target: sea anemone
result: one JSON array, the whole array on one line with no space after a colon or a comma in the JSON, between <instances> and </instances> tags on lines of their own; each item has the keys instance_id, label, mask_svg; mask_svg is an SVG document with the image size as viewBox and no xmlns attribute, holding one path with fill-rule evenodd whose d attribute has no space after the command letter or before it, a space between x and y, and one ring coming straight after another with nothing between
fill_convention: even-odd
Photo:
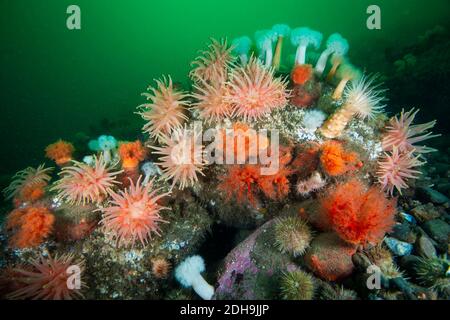
<instances>
[{"instance_id":1,"label":"sea anemone","mask_svg":"<svg viewBox=\"0 0 450 320\"><path fill-rule=\"evenodd\" d=\"M147 155L147 149L142 145L141 141L137 140L132 142L123 143L119 144L118 152L120 156L122 163L122 168L126 170L135 170L139 167L139 162L143 161Z\"/></svg>"},{"instance_id":2,"label":"sea anemone","mask_svg":"<svg viewBox=\"0 0 450 320\"><path fill-rule=\"evenodd\" d=\"M116 139L112 136L105 135L101 135L98 139L97 142L99 151L101 151L105 163L108 164L112 161L113 157L112 152L116 149L118 144Z\"/></svg>"},{"instance_id":3,"label":"sea anemone","mask_svg":"<svg viewBox=\"0 0 450 320\"><path fill-rule=\"evenodd\" d=\"M112 189L117 182L115 177L122 171L112 171L105 162L102 155L99 158L95 157L95 162L93 167L83 163L73 160L73 165L65 167L62 170L59 174L60 178L51 189L57 191L60 198L64 199L68 203L77 205L91 203L99 203L105 199L108 195L112 193Z\"/></svg>"},{"instance_id":4,"label":"sea anemone","mask_svg":"<svg viewBox=\"0 0 450 320\"><path fill-rule=\"evenodd\" d=\"M421 172L414 169L417 167L422 166L425 162L420 161L419 156L414 156L414 150L401 153L395 145L391 152L385 152L378 162L378 169L376 173L378 181L386 192L392 196L395 189L402 195L402 189L405 189L409 187L407 181L409 179L417 179Z\"/></svg>"},{"instance_id":5,"label":"sea anemone","mask_svg":"<svg viewBox=\"0 0 450 320\"><path fill-rule=\"evenodd\" d=\"M294 84L299 85L303 85L308 81L310 80L313 75L313 69L311 65L309 64L301 64L303 65L298 65L294 67L291 73L291 78Z\"/></svg>"},{"instance_id":6,"label":"sea anemone","mask_svg":"<svg viewBox=\"0 0 450 320\"><path fill-rule=\"evenodd\" d=\"M337 71L337 76L341 79L334 91L332 97L334 100L338 100L342 97L344 90L346 86L349 81L358 81L361 77L362 76L361 71L356 68L356 67L349 63L345 63L347 64L342 64L338 70Z\"/></svg>"},{"instance_id":7,"label":"sea anemone","mask_svg":"<svg viewBox=\"0 0 450 320\"><path fill-rule=\"evenodd\" d=\"M345 91L344 95L345 101L343 105L329 117L320 129L321 134L327 138L334 138L340 136L351 119L355 116L365 119L374 119L378 114L382 112L385 105L381 104L384 99L383 93L386 91L378 88L380 84L373 85L374 77L366 77L362 76L358 81L352 81L350 86Z\"/></svg>"},{"instance_id":8,"label":"sea anemone","mask_svg":"<svg viewBox=\"0 0 450 320\"><path fill-rule=\"evenodd\" d=\"M26 202L29 199L24 199L22 198L28 194L32 194L32 189L41 189L47 185L51 178L50 174L53 168L45 168L43 164L36 168L29 167L16 173L12 178L12 181L8 187L3 190L6 199L17 198Z\"/></svg>"},{"instance_id":9,"label":"sea anemone","mask_svg":"<svg viewBox=\"0 0 450 320\"><path fill-rule=\"evenodd\" d=\"M320 158L321 163L322 167L327 174L331 176L338 176L343 174L356 167L359 161L358 156L355 152L348 152L343 149L342 143L334 140L329 140L324 143L322 147L322 152Z\"/></svg>"},{"instance_id":10,"label":"sea anemone","mask_svg":"<svg viewBox=\"0 0 450 320\"><path fill-rule=\"evenodd\" d=\"M367 190L365 185L355 178L349 181L338 185L320 200L322 216L331 229L332 229L338 234L340 238L352 244L379 243L387 232L391 229L395 222L394 218L396 211L396 199L388 200L382 192L375 185Z\"/></svg>"},{"instance_id":11,"label":"sea anemone","mask_svg":"<svg viewBox=\"0 0 450 320\"><path fill-rule=\"evenodd\" d=\"M152 274L158 279L163 279L167 278L171 268L171 266L170 262L166 259L161 257L158 257L151 260L152 270Z\"/></svg>"},{"instance_id":12,"label":"sea anemone","mask_svg":"<svg viewBox=\"0 0 450 320\"><path fill-rule=\"evenodd\" d=\"M309 274L305 272L300 270L295 270L297 271L288 272L283 275L281 281L281 288L282 298L285 300L312 300L314 296L316 285L313 277Z\"/></svg>"},{"instance_id":13,"label":"sea anemone","mask_svg":"<svg viewBox=\"0 0 450 320\"><path fill-rule=\"evenodd\" d=\"M241 64L243 65L247 64L248 60L249 60L248 55L249 52L252 44L252 40L247 36L241 36L243 37L236 38L233 40L231 45L233 49L233 53L237 55L239 58Z\"/></svg>"},{"instance_id":14,"label":"sea anemone","mask_svg":"<svg viewBox=\"0 0 450 320\"><path fill-rule=\"evenodd\" d=\"M306 27L302 27L291 30L291 44L297 47L295 61L296 66L300 64L305 64L306 58L306 51L308 46L312 46L316 49L318 49L322 41L323 36L320 32L310 29Z\"/></svg>"},{"instance_id":15,"label":"sea anemone","mask_svg":"<svg viewBox=\"0 0 450 320\"><path fill-rule=\"evenodd\" d=\"M333 54L330 60L331 60L331 67L326 78L327 83L328 82L332 82L333 79L336 74L336 72L338 68L341 64L347 64L348 62L345 58L344 56Z\"/></svg>"},{"instance_id":16,"label":"sea anemone","mask_svg":"<svg viewBox=\"0 0 450 320\"><path fill-rule=\"evenodd\" d=\"M163 147L153 147L156 153L163 156L159 158L160 162L156 163L161 167L163 172L162 177L166 180L172 180L172 187L176 184L178 184L180 189L194 185L198 180L198 174L203 174L202 169L205 164L204 153L204 148L201 142L201 132L194 130L188 130L185 128L175 130L170 138L165 136L161 139L164 145Z\"/></svg>"},{"instance_id":17,"label":"sea anemone","mask_svg":"<svg viewBox=\"0 0 450 320\"><path fill-rule=\"evenodd\" d=\"M191 103L185 99L189 96L186 92L177 91L173 86L173 85L170 75L167 79L165 76L162 80L155 80L157 84L157 88L149 87L148 89L151 93L143 93L142 95L151 102L138 106L142 110L139 113L144 120L149 121L143 126L143 131L147 133L153 138L160 140L163 135L169 135L177 128L181 127L182 125L188 118L185 113L190 104Z\"/></svg>"},{"instance_id":18,"label":"sea anemone","mask_svg":"<svg viewBox=\"0 0 450 320\"><path fill-rule=\"evenodd\" d=\"M6 222L6 229L12 231L13 233L9 243L11 247L18 248L24 248L37 246L41 244L52 232L55 219L54 215L45 207L28 207L23 209L14 209L8 216Z\"/></svg>"},{"instance_id":19,"label":"sea anemone","mask_svg":"<svg viewBox=\"0 0 450 320\"><path fill-rule=\"evenodd\" d=\"M326 181L321 175L318 171L314 171L310 177L304 180L301 180L297 182L296 189L297 193L305 197L321 189L326 185Z\"/></svg>"},{"instance_id":20,"label":"sea anemone","mask_svg":"<svg viewBox=\"0 0 450 320\"><path fill-rule=\"evenodd\" d=\"M275 71L278 71L280 67L281 62L282 50L283 43L285 38L289 36L291 31L289 26L285 24L275 24L272 28L272 30L277 38L277 41L274 55L272 65L274 67Z\"/></svg>"},{"instance_id":21,"label":"sea anemone","mask_svg":"<svg viewBox=\"0 0 450 320\"><path fill-rule=\"evenodd\" d=\"M435 149L425 146L419 146L414 144L420 142L439 136L441 134L432 135L432 132L428 132L428 130L432 129L436 123L436 120L422 124L412 125L414 119L419 110L412 109L406 113L402 108L399 118L393 116L389 121L389 123L386 128L386 132L383 137L382 142L383 150L391 152L394 146L398 148L399 152L408 152L413 151L416 153L427 153L435 151Z\"/></svg>"},{"instance_id":22,"label":"sea anemone","mask_svg":"<svg viewBox=\"0 0 450 320\"><path fill-rule=\"evenodd\" d=\"M339 33L335 33L331 35L327 38L326 49L322 53L319 58L315 66L315 70L318 75L322 75L327 63L328 57L332 54L338 56L342 56L346 54L349 48L348 41L342 37Z\"/></svg>"},{"instance_id":23,"label":"sea anemone","mask_svg":"<svg viewBox=\"0 0 450 320\"><path fill-rule=\"evenodd\" d=\"M275 244L278 249L283 253L287 253L295 257L303 255L306 250L309 246L312 236L311 231L308 225L301 219L297 217L285 217L281 218L277 218L274 229L275 237Z\"/></svg>"},{"instance_id":24,"label":"sea anemone","mask_svg":"<svg viewBox=\"0 0 450 320\"><path fill-rule=\"evenodd\" d=\"M160 237L160 229L158 223L165 222L159 214L161 210L169 209L158 204L158 201L170 193L162 193L158 194L161 189L154 189L152 180L145 186L141 186L141 177L135 184L131 183L127 189L118 191L120 193L111 193L111 200L109 205L100 209L103 213L101 222L106 235L114 239L119 247L126 246L134 246L138 240L144 247L152 238L152 232Z\"/></svg>"},{"instance_id":25,"label":"sea anemone","mask_svg":"<svg viewBox=\"0 0 450 320\"><path fill-rule=\"evenodd\" d=\"M228 90L225 83L213 83L211 84L201 79L197 84L194 84L195 92L191 95L196 101L191 105L199 111L200 117L204 119L208 122L220 121L230 116L232 112L232 105L226 98Z\"/></svg>"},{"instance_id":26,"label":"sea anemone","mask_svg":"<svg viewBox=\"0 0 450 320\"><path fill-rule=\"evenodd\" d=\"M146 161L141 167L141 171L142 171L144 175L144 179L142 182L142 183L144 186L148 184L150 180L150 178L154 176L161 175L162 173L158 166L154 163L150 161Z\"/></svg>"},{"instance_id":27,"label":"sea anemone","mask_svg":"<svg viewBox=\"0 0 450 320\"><path fill-rule=\"evenodd\" d=\"M306 130L310 132L314 132L322 125L326 118L326 114L321 111L316 109L312 110L309 110L305 111L302 121L302 127Z\"/></svg>"},{"instance_id":28,"label":"sea anemone","mask_svg":"<svg viewBox=\"0 0 450 320\"><path fill-rule=\"evenodd\" d=\"M54 143L47 146L45 150L47 158L51 159L55 161L57 165L63 165L67 163L71 160L72 160L72 155L74 151L74 146L70 143L62 140L58 140L58 141Z\"/></svg>"},{"instance_id":29,"label":"sea anemone","mask_svg":"<svg viewBox=\"0 0 450 320\"><path fill-rule=\"evenodd\" d=\"M210 300L214 293L214 287L208 284L206 280L202 277L201 273L205 271L205 265L204 260L201 256L195 255L187 258L178 265L175 270L175 277L179 283L183 286L187 288L192 287L197 294L204 300Z\"/></svg>"},{"instance_id":30,"label":"sea anemone","mask_svg":"<svg viewBox=\"0 0 450 320\"><path fill-rule=\"evenodd\" d=\"M272 30L260 30L262 31L257 31L255 34L256 45L260 52L261 53L259 54L264 56L264 63L265 67L269 67L272 65L273 55L273 44L277 39L277 34Z\"/></svg>"},{"instance_id":31,"label":"sea anemone","mask_svg":"<svg viewBox=\"0 0 450 320\"><path fill-rule=\"evenodd\" d=\"M38 259L31 260L31 268L27 266L14 269L16 276L15 281L19 284L21 288L6 296L10 299L26 299L63 300L70 300L74 298L83 298L81 291L86 286L81 279L82 275L80 273L79 283L79 287L75 281L73 288L69 288L71 273L69 272L75 265L81 273L84 271L84 262L76 260L72 255L63 255L63 256L52 258L50 255L47 259L42 256Z\"/></svg>"},{"instance_id":32,"label":"sea anemone","mask_svg":"<svg viewBox=\"0 0 450 320\"><path fill-rule=\"evenodd\" d=\"M250 120L256 120L269 113L274 109L284 107L288 102L289 93L286 89L287 84L285 80L274 77L272 69L266 68L259 63L257 59L251 58L247 65L235 68L230 75L229 88L226 100L233 105L235 115L242 117L245 121Z\"/></svg>"},{"instance_id":33,"label":"sea anemone","mask_svg":"<svg viewBox=\"0 0 450 320\"><path fill-rule=\"evenodd\" d=\"M235 60L232 54L233 47L228 45L226 39L222 39L220 42L214 39L211 39L211 43L208 47L208 51L204 51L190 64L195 67L190 73L191 79L195 81L203 80L212 83L223 83L227 78L228 70Z\"/></svg>"}]
</instances>

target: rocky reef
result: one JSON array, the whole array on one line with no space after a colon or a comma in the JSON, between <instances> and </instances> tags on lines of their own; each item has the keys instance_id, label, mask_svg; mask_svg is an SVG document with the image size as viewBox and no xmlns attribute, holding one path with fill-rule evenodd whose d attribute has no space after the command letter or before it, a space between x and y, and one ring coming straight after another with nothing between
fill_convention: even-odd
<instances>
[{"instance_id":1,"label":"rocky reef","mask_svg":"<svg viewBox=\"0 0 450 320\"><path fill-rule=\"evenodd\" d=\"M270 29L257 31L252 39L246 36L230 41L214 39L192 64L189 88L185 88L169 76L162 76L143 93L144 100L137 113L144 122L141 132L136 132L134 141L123 141L120 135L83 136L77 143L59 140L45 148L45 155L55 166L28 167L14 175L4 194L11 206L2 216L0 239L0 296L9 299L219 299L356 300L449 299L450 182L449 150L436 150L423 144L440 136L431 132L437 121L415 123L419 109L406 108L392 118L387 116L386 88L380 76L365 74L348 60L349 43L341 34L333 33L325 42L321 32L305 27L292 29L286 25L275 25ZM416 63L413 56L406 56L396 64L396 75L400 76Z\"/></svg>"}]
</instances>

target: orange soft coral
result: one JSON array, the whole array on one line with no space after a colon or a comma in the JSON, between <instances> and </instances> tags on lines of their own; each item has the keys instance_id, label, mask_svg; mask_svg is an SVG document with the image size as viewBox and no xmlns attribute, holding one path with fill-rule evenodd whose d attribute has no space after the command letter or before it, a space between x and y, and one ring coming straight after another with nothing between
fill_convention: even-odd
<instances>
[{"instance_id":1,"label":"orange soft coral","mask_svg":"<svg viewBox=\"0 0 450 320\"><path fill-rule=\"evenodd\" d=\"M278 200L285 198L289 192L289 183L288 176L293 172L284 166L282 166L274 175L262 175L261 172L262 167L258 165L236 165L229 167L228 172L221 178L221 182L219 185L219 190L223 191L227 200L230 200L234 197L238 203L249 203L254 206L256 205L256 200L259 193L261 193L269 199Z\"/></svg>"},{"instance_id":2,"label":"orange soft coral","mask_svg":"<svg viewBox=\"0 0 450 320\"><path fill-rule=\"evenodd\" d=\"M19 196L19 198L15 198L20 201L30 202L34 202L40 199L44 196L45 192L45 188L48 184L45 182L34 183L36 184L25 185L21 190Z\"/></svg>"},{"instance_id":3,"label":"orange soft coral","mask_svg":"<svg viewBox=\"0 0 450 320\"><path fill-rule=\"evenodd\" d=\"M133 142L120 143L118 150L119 154L122 161L122 168L126 170L135 170L138 166L140 161L143 161L147 155L147 149L142 145L141 141L137 140Z\"/></svg>"},{"instance_id":4,"label":"orange soft coral","mask_svg":"<svg viewBox=\"0 0 450 320\"><path fill-rule=\"evenodd\" d=\"M322 152L320 158L321 163L323 168L328 175L333 176L338 176L343 174L351 170L359 165L358 155L354 152L349 152L345 151L341 142L331 140L324 143L322 147Z\"/></svg>"},{"instance_id":5,"label":"orange soft coral","mask_svg":"<svg viewBox=\"0 0 450 320\"><path fill-rule=\"evenodd\" d=\"M301 147L296 156L292 162L291 166L295 169L300 179L305 179L311 175L315 171L316 171L319 165L319 156L320 146L317 144L310 144Z\"/></svg>"},{"instance_id":6,"label":"orange soft coral","mask_svg":"<svg viewBox=\"0 0 450 320\"><path fill-rule=\"evenodd\" d=\"M45 207L30 207L22 209L16 209L10 213L7 219L6 226L6 230L12 230L13 234L10 240L10 246L20 248L32 247L40 245L50 234L52 231L55 218L53 214Z\"/></svg>"},{"instance_id":7,"label":"orange soft coral","mask_svg":"<svg viewBox=\"0 0 450 320\"><path fill-rule=\"evenodd\" d=\"M280 200L284 198L288 195L289 191L289 182L288 177L292 171L288 169L283 167L278 170L277 174L271 175L261 175L258 180L258 186L264 194L267 197L274 200Z\"/></svg>"},{"instance_id":8,"label":"orange soft coral","mask_svg":"<svg viewBox=\"0 0 450 320\"><path fill-rule=\"evenodd\" d=\"M226 159L231 159L232 155L235 162L242 157L243 160L248 160L251 154L256 157L258 153L258 150L263 150L267 149L269 142L268 138L256 133L252 134L251 129L247 124L241 122L237 122L233 124L231 129L222 129L222 145L219 144L217 147L223 154Z\"/></svg>"},{"instance_id":9,"label":"orange soft coral","mask_svg":"<svg viewBox=\"0 0 450 320\"><path fill-rule=\"evenodd\" d=\"M62 140L58 140L58 141L54 143L47 146L45 150L46 154L46 157L51 159L55 161L57 165L63 165L67 163L71 160L72 160L72 155L74 151L74 146L70 143Z\"/></svg>"},{"instance_id":10,"label":"orange soft coral","mask_svg":"<svg viewBox=\"0 0 450 320\"><path fill-rule=\"evenodd\" d=\"M260 176L259 166L254 165L234 165L229 167L227 173L221 178L221 182L218 189L224 192L226 200L229 201L234 197L238 203L249 203L253 205L256 205L257 182Z\"/></svg>"},{"instance_id":11,"label":"orange soft coral","mask_svg":"<svg viewBox=\"0 0 450 320\"><path fill-rule=\"evenodd\" d=\"M309 79L310 80L313 74L313 70L312 65L308 64L304 64L302 65L298 65L294 67L291 74L291 78L294 84L298 85L302 85L306 83Z\"/></svg>"},{"instance_id":12,"label":"orange soft coral","mask_svg":"<svg viewBox=\"0 0 450 320\"><path fill-rule=\"evenodd\" d=\"M336 187L328 194L321 199L321 212L326 224L338 234L340 238L350 243L357 244L374 243L378 243L394 224L394 218L396 211L396 199L388 200L380 189L374 186L367 190L364 184L358 180L353 179Z\"/></svg>"}]
</instances>

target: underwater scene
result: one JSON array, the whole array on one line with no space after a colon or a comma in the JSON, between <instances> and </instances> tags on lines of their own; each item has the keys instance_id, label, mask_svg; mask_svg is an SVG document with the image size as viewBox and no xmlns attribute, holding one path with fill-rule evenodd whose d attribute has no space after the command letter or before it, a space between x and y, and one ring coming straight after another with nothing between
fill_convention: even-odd
<instances>
[{"instance_id":1,"label":"underwater scene","mask_svg":"<svg viewBox=\"0 0 450 320\"><path fill-rule=\"evenodd\" d=\"M449 124L450 26L448 0L414 1L387 0L177 1L97 1L1 0L0 5L1 130L0 201L0 300L11 300L349 300L450 300L450 129ZM265 307L256 305L245 314L264 315ZM193 308L179 313L195 315L203 311Z\"/></svg>"}]
</instances>

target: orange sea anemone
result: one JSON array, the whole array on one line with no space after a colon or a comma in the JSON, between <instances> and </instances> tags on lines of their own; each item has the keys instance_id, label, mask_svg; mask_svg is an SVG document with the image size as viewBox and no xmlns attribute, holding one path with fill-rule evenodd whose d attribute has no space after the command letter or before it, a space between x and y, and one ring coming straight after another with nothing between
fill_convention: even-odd
<instances>
[{"instance_id":1,"label":"orange sea anemone","mask_svg":"<svg viewBox=\"0 0 450 320\"><path fill-rule=\"evenodd\" d=\"M47 185L51 178L50 174L53 168L45 168L43 164L36 168L29 167L17 173L13 176L12 181L8 187L3 190L3 192L5 195L6 199L16 198L20 201L33 201L37 200L41 198L45 192L44 189Z\"/></svg>"},{"instance_id":2,"label":"orange sea anemone","mask_svg":"<svg viewBox=\"0 0 450 320\"><path fill-rule=\"evenodd\" d=\"M313 69L312 65L308 64L304 64L302 65L298 65L294 67L291 74L291 78L294 84L298 85L302 85L306 83L309 79L310 80L313 74Z\"/></svg>"},{"instance_id":3,"label":"orange sea anemone","mask_svg":"<svg viewBox=\"0 0 450 320\"><path fill-rule=\"evenodd\" d=\"M122 161L122 168L126 170L134 170L138 167L139 163L144 160L148 153L146 148L142 145L141 141L137 140L134 142L128 142L119 144L118 152Z\"/></svg>"},{"instance_id":4,"label":"orange sea anemone","mask_svg":"<svg viewBox=\"0 0 450 320\"><path fill-rule=\"evenodd\" d=\"M227 78L228 71L234 60L232 53L232 47L228 45L226 38L219 41L212 39L207 51L202 51L200 56L195 59L191 65L195 67L190 73L191 79L195 81L205 81L212 84L219 84L224 82Z\"/></svg>"},{"instance_id":5,"label":"orange sea anemone","mask_svg":"<svg viewBox=\"0 0 450 320\"><path fill-rule=\"evenodd\" d=\"M31 265L14 269L15 273L15 277L13 280L20 288L8 295L7 298L12 299L66 300L70 300L76 298L83 298L81 291L86 286L83 281L84 262L79 260L75 260L72 255L65 255L53 258L49 254L48 259L42 256L38 259L31 260ZM71 283L69 278L72 274L70 271L72 267L74 271L80 271L79 284L76 280ZM69 284L72 284L74 288L69 288Z\"/></svg>"},{"instance_id":6,"label":"orange sea anemone","mask_svg":"<svg viewBox=\"0 0 450 320\"><path fill-rule=\"evenodd\" d=\"M153 138L159 139L164 135L170 134L175 129L181 127L184 122L188 119L186 115L186 109L190 106L190 102L186 99L189 95L184 92L176 90L173 85L170 75L167 79L165 76L162 80L155 80L157 84L157 88L149 87L148 90L152 92L141 94L146 97L150 102L139 106L141 110L138 114L147 121L142 130L147 133Z\"/></svg>"},{"instance_id":7,"label":"orange sea anemone","mask_svg":"<svg viewBox=\"0 0 450 320\"><path fill-rule=\"evenodd\" d=\"M320 158L321 164L326 173L331 176L338 176L343 174L347 172L353 168L359 163L358 156L355 152L349 152L345 151L341 142L331 140L324 143L322 147L322 152Z\"/></svg>"},{"instance_id":8,"label":"orange sea anemone","mask_svg":"<svg viewBox=\"0 0 450 320\"><path fill-rule=\"evenodd\" d=\"M375 244L382 240L386 232L390 231L395 222L394 218L396 211L396 199L388 200L383 193L378 187L373 186L367 190L366 186L357 179L353 179L345 183L338 185L321 199L321 214L325 222L333 230L344 240L353 244L363 244L370 243Z\"/></svg>"},{"instance_id":9,"label":"orange sea anemone","mask_svg":"<svg viewBox=\"0 0 450 320\"><path fill-rule=\"evenodd\" d=\"M152 274L158 279L166 279L171 269L171 263L164 258L158 257L151 260L152 268Z\"/></svg>"},{"instance_id":10,"label":"orange sea anemone","mask_svg":"<svg viewBox=\"0 0 450 320\"><path fill-rule=\"evenodd\" d=\"M156 150L155 153L161 155L157 164L161 167L163 172L162 177L166 180L172 180L172 187L176 184L178 184L180 189L194 185L194 183L198 181L198 175L202 174L202 169L205 164L204 153L204 149L201 143L201 131L184 129L176 129L171 137L163 137L162 139L163 147L152 147Z\"/></svg>"},{"instance_id":11,"label":"orange sea anemone","mask_svg":"<svg viewBox=\"0 0 450 320\"><path fill-rule=\"evenodd\" d=\"M40 245L52 232L55 219L54 215L45 207L28 207L23 209L15 209L8 215L6 223L6 229L12 231L12 236L10 240L10 247L21 248L32 247Z\"/></svg>"},{"instance_id":12,"label":"orange sea anemone","mask_svg":"<svg viewBox=\"0 0 450 320\"><path fill-rule=\"evenodd\" d=\"M154 189L152 180L145 186L141 186L141 177L135 184L131 183L128 189L111 194L112 199L109 206L102 208L103 216L101 221L106 235L114 239L119 247L124 246L132 246L139 240L144 247L152 238L152 232L160 236L160 229L158 223L165 222L160 215L160 211L164 209L170 209L167 207L163 207L158 203L160 199L168 195L169 193L159 193L161 189Z\"/></svg>"},{"instance_id":13,"label":"orange sea anemone","mask_svg":"<svg viewBox=\"0 0 450 320\"><path fill-rule=\"evenodd\" d=\"M51 159L56 162L57 165L63 165L67 163L71 160L72 160L72 155L74 151L74 147L71 143L64 141L60 139L56 142L47 146L45 150L47 158Z\"/></svg>"},{"instance_id":14,"label":"orange sea anemone","mask_svg":"<svg viewBox=\"0 0 450 320\"><path fill-rule=\"evenodd\" d=\"M58 192L58 196L70 204L75 204L77 205L91 203L99 203L105 199L108 195L112 193L112 188L117 184L116 177L122 171L112 171L105 162L102 156L98 157L100 158L94 157L94 163L92 167L87 164L75 161L73 161L73 165L65 167L62 170L59 174L60 178L51 189Z\"/></svg>"},{"instance_id":15,"label":"orange sea anemone","mask_svg":"<svg viewBox=\"0 0 450 320\"><path fill-rule=\"evenodd\" d=\"M208 122L220 121L231 116L232 110L232 106L229 101L227 101L226 97L228 90L225 83L213 83L211 84L203 80L199 80L197 84L194 84L195 92L191 95L196 101L191 105L199 111L201 118L206 120Z\"/></svg>"},{"instance_id":16,"label":"orange sea anemone","mask_svg":"<svg viewBox=\"0 0 450 320\"><path fill-rule=\"evenodd\" d=\"M246 121L259 119L273 110L287 105L289 94L286 88L286 79L274 77L273 73L273 69L264 67L257 59L252 57L247 65L235 68L231 73L229 83L229 90L227 96L227 101L233 105L235 115L242 118Z\"/></svg>"}]
</instances>

